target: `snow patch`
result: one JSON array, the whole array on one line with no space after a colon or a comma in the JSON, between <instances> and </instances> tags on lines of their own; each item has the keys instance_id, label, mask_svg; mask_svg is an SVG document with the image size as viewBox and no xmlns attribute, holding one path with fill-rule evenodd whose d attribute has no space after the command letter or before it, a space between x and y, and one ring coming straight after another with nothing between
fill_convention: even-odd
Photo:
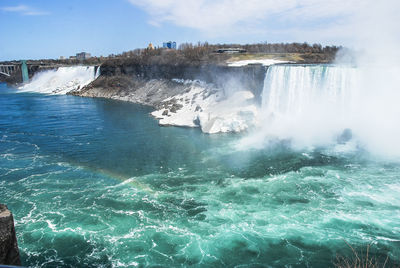
<instances>
[{"instance_id":1,"label":"snow patch","mask_svg":"<svg viewBox=\"0 0 400 268\"><path fill-rule=\"evenodd\" d=\"M281 63L289 63L289 61L285 61L273 59L256 59L254 60L242 60L240 61L228 62L228 66L233 67L238 67L245 66L251 64L261 64L264 66L268 66Z\"/></svg>"},{"instance_id":2,"label":"snow patch","mask_svg":"<svg viewBox=\"0 0 400 268\"><path fill-rule=\"evenodd\" d=\"M195 127L199 127L205 133L240 132L252 127L256 124L257 113L258 109L254 102L254 96L252 92L248 91L240 91L236 92L227 98L220 89L218 90L202 82L192 81L189 88L186 92L164 100L161 105L161 109L153 112L152 115L159 119L159 125L165 125ZM184 83L189 85L189 81L185 80Z\"/></svg>"}]
</instances>

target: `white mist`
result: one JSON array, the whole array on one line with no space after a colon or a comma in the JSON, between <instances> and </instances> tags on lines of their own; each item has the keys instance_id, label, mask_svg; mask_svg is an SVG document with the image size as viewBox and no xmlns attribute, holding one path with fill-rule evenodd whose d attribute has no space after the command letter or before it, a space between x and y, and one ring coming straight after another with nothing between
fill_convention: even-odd
<instances>
[{"instance_id":1,"label":"white mist","mask_svg":"<svg viewBox=\"0 0 400 268\"><path fill-rule=\"evenodd\" d=\"M251 147L262 148L272 140L290 140L293 147L325 146L337 143L337 137L347 128L352 130L354 140L358 145L377 155L395 157L400 157L400 41L398 17L400 9L400 1L382 1L378 2L366 1L353 15L348 34L353 36L351 43L361 52L356 55L357 62L355 66L349 66L339 61L333 66L271 66L266 75L262 105L259 120L259 128L241 141L239 148L247 148Z\"/></svg>"}]
</instances>

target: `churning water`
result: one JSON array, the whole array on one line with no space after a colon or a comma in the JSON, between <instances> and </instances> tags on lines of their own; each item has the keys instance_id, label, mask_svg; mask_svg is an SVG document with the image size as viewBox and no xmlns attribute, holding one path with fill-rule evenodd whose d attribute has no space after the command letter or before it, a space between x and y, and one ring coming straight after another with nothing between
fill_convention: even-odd
<instances>
[{"instance_id":1,"label":"churning water","mask_svg":"<svg viewBox=\"0 0 400 268\"><path fill-rule=\"evenodd\" d=\"M203 267L237 266L250 267L331 267L337 255L353 256L347 243L357 250L364 251L371 244L370 254L384 261L387 255L389 264L399 264L400 248L400 165L397 161L382 160L355 146L348 150L349 143L321 146L293 148L287 140L270 140L269 146L256 149L236 149L246 135L207 135L196 129L159 127L149 114L150 108L122 102L57 95L44 95L28 93L15 94L15 90L0 84L0 202L7 204L15 215L17 236L24 266L65 267L159 266L164 267L186 266ZM302 97L293 86L284 86L293 99L286 96L280 101L275 86L269 87L268 92L277 97L265 99L273 113L287 114L289 109L300 110L295 100ZM311 94L326 94L316 92L320 86L316 84ZM348 93L338 91L326 93L339 95ZM338 81L330 81L326 88ZM271 84L282 82L271 80ZM275 72L285 72L284 68Z\"/></svg>"},{"instance_id":2,"label":"churning water","mask_svg":"<svg viewBox=\"0 0 400 268\"><path fill-rule=\"evenodd\" d=\"M71 66L69 67L60 67L56 69L52 70L43 71L36 74L29 83L24 85L19 88L19 91L26 92L37 92L47 94L65 94L72 90L81 88L85 86L97 78L100 74L100 67L90 66Z\"/></svg>"}]
</instances>

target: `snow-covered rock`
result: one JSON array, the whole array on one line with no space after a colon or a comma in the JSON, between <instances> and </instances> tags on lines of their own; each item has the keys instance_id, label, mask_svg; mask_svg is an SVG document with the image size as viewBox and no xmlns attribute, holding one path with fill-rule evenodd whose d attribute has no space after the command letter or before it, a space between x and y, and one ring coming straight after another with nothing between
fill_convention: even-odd
<instances>
[{"instance_id":1,"label":"snow-covered rock","mask_svg":"<svg viewBox=\"0 0 400 268\"><path fill-rule=\"evenodd\" d=\"M191 84L186 92L164 100L159 110L153 112L152 115L159 119L159 125L166 125L196 127L200 127L203 132L208 133L235 132L243 131L255 125L257 116L257 107L254 101L254 96L252 92L248 91L238 91L229 96L225 96L222 90L215 89L210 85L197 81L192 81L182 80L181 83Z\"/></svg>"}]
</instances>

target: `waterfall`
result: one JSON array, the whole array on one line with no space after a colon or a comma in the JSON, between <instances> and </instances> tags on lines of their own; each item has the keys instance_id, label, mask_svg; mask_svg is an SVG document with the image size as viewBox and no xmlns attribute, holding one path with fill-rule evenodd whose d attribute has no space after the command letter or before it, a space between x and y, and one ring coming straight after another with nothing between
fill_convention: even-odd
<instances>
[{"instance_id":1,"label":"waterfall","mask_svg":"<svg viewBox=\"0 0 400 268\"><path fill-rule=\"evenodd\" d=\"M96 66L95 69L96 70L95 73L95 79L100 76L101 72L100 74L100 66Z\"/></svg>"},{"instance_id":2,"label":"waterfall","mask_svg":"<svg viewBox=\"0 0 400 268\"><path fill-rule=\"evenodd\" d=\"M243 140L241 144L244 148L265 146L270 140L290 140L292 145L296 147L325 145L337 141L342 133L354 133L355 122L357 122L356 111L359 106L360 89L359 82L359 69L348 66L318 65L275 65L268 67L264 82L264 87L262 93L262 102L259 117L259 129L254 133Z\"/></svg>"},{"instance_id":3,"label":"waterfall","mask_svg":"<svg viewBox=\"0 0 400 268\"><path fill-rule=\"evenodd\" d=\"M354 102L357 97L357 69L351 67L320 65L290 66L292 65L276 65L268 68L264 83L262 95L262 107L263 113L284 116L305 116L310 112L321 113L320 107L324 109L333 108L337 112L345 112Z\"/></svg>"},{"instance_id":4,"label":"waterfall","mask_svg":"<svg viewBox=\"0 0 400 268\"><path fill-rule=\"evenodd\" d=\"M72 67L61 67L55 70L49 70L37 73L34 76L30 82L20 87L19 90L25 92L35 92L49 94L65 94L69 91L84 87L98 77L99 69L98 67L96 72L94 66L74 66Z\"/></svg>"},{"instance_id":5,"label":"waterfall","mask_svg":"<svg viewBox=\"0 0 400 268\"><path fill-rule=\"evenodd\" d=\"M268 67L264 83L258 129L240 142L240 148L263 147L275 140L288 140L294 148L334 145L356 148L362 148L379 155L400 157L400 144L397 139L400 135L400 128L397 123L400 116L400 107L398 103L400 96L399 86L400 82L399 74L400 68L396 66L387 66L373 65L357 67L326 65L277 65Z\"/></svg>"}]
</instances>

